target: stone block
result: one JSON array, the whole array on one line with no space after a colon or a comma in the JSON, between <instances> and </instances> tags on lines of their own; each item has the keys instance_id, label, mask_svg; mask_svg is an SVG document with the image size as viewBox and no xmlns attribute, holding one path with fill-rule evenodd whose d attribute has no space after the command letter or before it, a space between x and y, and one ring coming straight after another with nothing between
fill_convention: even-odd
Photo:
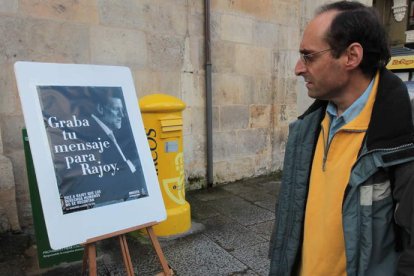
<instances>
[{"instance_id":1,"label":"stone block","mask_svg":"<svg viewBox=\"0 0 414 276\"><path fill-rule=\"evenodd\" d=\"M275 84L276 98L275 102L279 104L296 104L297 102L297 89L298 77L294 78L275 78Z\"/></svg>"},{"instance_id":2,"label":"stone block","mask_svg":"<svg viewBox=\"0 0 414 276\"><path fill-rule=\"evenodd\" d=\"M270 76L257 76L252 78L254 82L254 86L253 90L250 94L251 99L250 103L261 104L270 104L274 101L275 95L274 81L274 77Z\"/></svg>"},{"instance_id":3,"label":"stone block","mask_svg":"<svg viewBox=\"0 0 414 276\"><path fill-rule=\"evenodd\" d=\"M251 105L250 108L250 128L267 128L272 127L271 120L272 109L272 105Z\"/></svg>"},{"instance_id":4,"label":"stone block","mask_svg":"<svg viewBox=\"0 0 414 276\"><path fill-rule=\"evenodd\" d=\"M7 156L13 150L23 150L22 137L22 130L25 126L24 120L22 116L15 115L17 116L2 116L0 119L0 127L2 130L2 139L4 148L4 152Z\"/></svg>"},{"instance_id":5,"label":"stone block","mask_svg":"<svg viewBox=\"0 0 414 276\"><path fill-rule=\"evenodd\" d=\"M84 0L82 1L72 0L22 0L19 3L19 8L26 16L31 17L36 17L46 19L60 20L64 21L88 23L93 24L98 24L98 12L97 1L93 0Z\"/></svg>"},{"instance_id":6,"label":"stone block","mask_svg":"<svg viewBox=\"0 0 414 276\"><path fill-rule=\"evenodd\" d=\"M213 151L214 161L217 162L225 160L227 161L238 156L238 143L235 131L228 131L224 132L222 131L220 132L214 132L213 149Z\"/></svg>"},{"instance_id":7,"label":"stone block","mask_svg":"<svg viewBox=\"0 0 414 276\"><path fill-rule=\"evenodd\" d=\"M271 148L271 140L270 133L269 129L248 129L244 130L238 131L237 136L237 142L238 154L241 156L250 156L254 155L267 153Z\"/></svg>"},{"instance_id":8,"label":"stone block","mask_svg":"<svg viewBox=\"0 0 414 276\"><path fill-rule=\"evenodd\" d=\"M204 71L205 69L205 63L204 46L205 48L204 42L204 38L190 36L190 48L191 46L190 53L191 63L193 67L194 73L199 73L199 71Z\"/></svg>"},{"instance_id":9,"label":"stone block","mask_svg":"<svg viewBox=\"0 0 414 276\"><path fill-rule=\"evenodd\" d=\"M296 120L298 115L297 112L297 105L295 104L276 104L275 107L275 125L280 127L281 126L288 126L292 121Z\"/></svg>"},{"instance_id":10,"label":"stone block","mask_svg":"<svg viewBox=\"0 0 414 276\"><path fill-rule=\"evenodd\" d=\"M13 165L13 169L15 185L15 193L16 201L18 204L18 213L20 225L23 227L29 227L32 223L32 212L28 182L25 158L23 150L15 150L15 151L8 153L7 156L11 161Z\"/></svg>"},{"instance_id":11,"label":"stone block","mask_svg":"<svg viewBox=\"0 0 414 276\"><path fill-rule=\"evenodd\" d=\"M253 20L249 18L239 16L222 14L221 18L220 25L219 31L220 29L220 37L222 40L235 42L238 43L242 43L251 44L253 40Z\"/></svg>"},{"instance_id":12,"label":"stone block","mask_svg":"<svg viewBox=\"0 0 414 276\"><path fill-rule=\"evenodd\" d=\"M183 100L181 95L181 91L180 73L175 71L165 72L147 70L136 70L133 72L136 91L139 98L143 97L143 96L157 93L168 94Z\"/></svg>"},{"instance_id":13,"label":"stone block","mask_svg":"<svg viewBox=\"0 0 414 276\"><path fill-rule=\"evenodd\" d=\"M148 41L148 67L153 70L162 71L178 71L182 68L184 60L184 38L173 36L161 36L153 34L147 37Z\"/></svg>"},{"instance_id":14,"label":"stone block","mask_svg":"<svg viewBox=\"0 0 414 276\"><path fill-rule=\"evenodd\" d=\"M125 28L141 29L142 30L148 29L149 22L147 22L149 17L151 13L155 14L158 9L157 5L151 5L149 1L136 1L128 0L120 1L104 0L100 0L98 4L99 8L99 17L100 23L106 26Z\"/></svg>"},{"instance_id":15,"label":"stone block","mask_svg":"<svg viewBox=\"0 0 414 276\"><path fill-rule=\"evenodd\" d=\"M272 54L270 49L245 45L238 44L235 48L235 71L240 74L254 76L271 75L271 67L272 63L271 58Z\"/></svg>"},{"instance_id":16,"label":"stone block","mask_svg":"<svg viewBox=\"0 0 414 276\"><path fill-rule=\"evenodd\" d=\"M21 113L20 102L17 90L14 73L13 66L10 64L3 64L2 66L3 70L0 71L0 93L2 96L0 103L0 114L9 115L20 115Z\"/></svg>"},{"instance_id":17,"label":"stone block","mask_svg":"<svg viewBox=\"0 0 414 276\"><path fill-rule=\"evenodd\" d=\"M0 213L0 219L2 222L0 226L0 233L8 230L19 230L20 228L17 211L16 198L15 184L13 171L13 167L11 161L6 157L0 154L0 209L4 211Z\"/></svg>"},{"instance_id":18,"label":"stone block","mask_svg":"<svg viewBox=\"0 0 414 276\"><path fill-rule=\"evenodd\" d=\"M297 3L296 5L290 2L278 1L273 5L273 9L272 18L276 23L287 26L299 26L300 20L300 14L299 7L300 7Z\"/></svg>"},{"instance_id":19,"label":"stone block","mask_svg":"<svg viewBox=\"0 0 414 276\"><path fill-rule=\"evenodd\" d=\"M91 59L93 63L113 65L123 65L131 67L132 69L141 68L147 65L148 54L147 53L147 42L145 32L126 29L121 29L98 27L91 27Z\"/></svg>"},{"instance_id":20,"label":"stone block","mask_svg":"<svg viewBox=\"0 0 414 276\"><path fill-rule=\"evenodd\" d=\"M183 138L183 142L184 152L188 154L188 158L185 158L185 160L190 166L193 162L197 162L197 159L204 159L199 157L201 157L205 155L206 145L206 137L204 133L198 133L196 134L184 135ZM200 162L204 164L204 161Z\"/></svg>"},{"instance_id":21,"label":"stone block","mask_svg":"<svg viewBox=\"0 0 414 276\"><path fill-rule=\"evenodd\" d=\"M25 18L0 17L0 32L1 42L0 51L2 54L0 57L0 64L13 63L19 60L31 60L53 62L86 63L89 59L89 33L87 28L83 25L64 22L49 21Z\"/></svg>"},{"instance_id":22,"label":"stone block","mask_svg":"<svg viewBox=\"0 0 414 276\"><path fill-rule=\"evenodd\" d=\"M239 129L246 129L249 125L249 106L245 105L224 105L220 107L220 124L221 130L225 131Z\"/></svg>"},{"instance_id":23,"label":"stone block","mask_svg":"<svg viewBox=\"0 0 414 276\"><path fill-rule=\"evenodd\" d=\"M183 100L182 93L180 89L181 84L180 79L180 73L176 71L171 71L169 72L157 72L156 77L156 83L159 88L156 90L161 92L160 93L168 94L177 98ZM188 102L185 103L188 104Z\"/></svg>"},{"instance_id":24,"label":"stone block","mask_svg":"<svg viewBox=\"0 0 414 276\"><path fill-rule=\"evenodd\" d=\"M261 47L272 48L277 48L279 44L284 42L278 39L278 36L280 25L274 23L268 22L259 21L255 21L254 25L253 38L254 44Z\"/></svg>"},{"instance_id":25,"label":"stone block","mask_svg":"<svg viewBox=\"0 0 414 276\"><path fill-rule=\"evenodd\" d=\"M206 166L206 136L203 132L202 134L198 134L184 135L183 138L184 158L185 166L185 174L187 179L192 181L188 181L186 182L195 185L200 184L193 180L198 179L200 181L204 180L205 176ZM195 187L188 187L188 189L192 189Z\"/></svg>"},{"instance_id":26,"label":"stone block","mask_svg":"<svg viewBox=\"0 0 414 276\"><path fill-rule=\"evenodd\" d=\"M254 160L250 157L245 157L229 158L226 160L218 160L214 154L214 162L213 166L214 182L217 183L230 182L253 176L254 174Z\"/></svg>"},{"instance_id":27,"label":"stone block","mask_svg":"<svg viewBox=\"0 0 414 276\"><path fill-rule=\"evenodd\" d=\"M212 117L213 123L213 131L217 131L221 130L220 125L220 108L217 106L213 106L212 113L213 119Z\"/></svg>"},{"instance_id":28,"label":"stone block","mask_svg":"<svg viewBox=\"0 0 414 276\"><path fill-rule=\"evenodd\" d=\"M259 154L255 155L254 161L255 169L255 176L257 176L269 174L275 169L271 167L272 149L270 148L271 142L269 144L269 148L265 151Z\"/></svg>"},{"instance_id":29,"label":"stone block","mask_svg":"<svg viewBox=\"0 0 414 276\"><path fill-rule=\"evenodd\" d=\"M0 126L0 155L3 155L4 150L3 146L2 135L2 130Z\"/></svg>"},{"instance_id":30,"label":"stone block","mask_svg":"<svg viewBox=\"0 0 414 276\"><path fill-rule=\"evenodd\" d=\"M266 21L271 19L274 15L272 13L272 0L256 0L254 1L248 0L226 1L220 0L212 0L211 5L213 11L227 12L238 14L244 14L249 15L262 21Z\"/></svg>"},{"instance_id":31,"label":"stone block","mask_svg":"<svg viewBox=\"0 0 414 276\"><path fill-rule=\"evenodd\" d=\"M204 13L204 3L203 1L195 0L188 0L187 2L189 7L190 7L192 13L197 13L201 14Z\"/></svg>"},{"instance_id":32,"label":"stone block","mask_svg":"<svg viewBox=\"0 0 414 276\"><path fill-rule=\"evenodd\" d=\"M206 121L205 108L203 107L188 107L189 112L185 113L186 114L185 121L189 126L190 130L188 134L204 135L206 130Z\"/></svg>"},{"instance_id":33,"label":"stone block","mask_svg":"<svg viewBox=\"0 0 414 276\"><path fill-rule=\"evenodd\" d=\"M132 70L134 78L134 83L136 92L138 99L138 100L142 97L148 95L153 94L159 91L154 83L154 74L156 73L150 70L142 69L138 69L136 70Z\"/></svg>"},{"instance_id":34,"label":"stone block","mask_svg":"<svg viewBox=\"0 0 414 276\"><path fill-rule=\"evenodd\" d=\"M188 8L184 2L180 1L167 1L169 2L154 0L132 1L131 0L119 1L104 0L99 2L99 6L100 20L103 25L114 27L138 29L144 31L148 31L152 33L163 34L184 35L187 31L187 18Z\"/></svg>"},{"instance_id":35,"label":"stone block","mask_svg":"<svg viewBox=\"0 0 414 276\"><path fill-rule=\"evenodd\" d=\"M273 53L273 62L272 64L273 68L272 72L273 71L276 77L281 78L297 78L294 73L294 70L297 62L299 58L299 53L298 51L294 51L286 50L288 51L280 50L282 51L277 51Z\"/></svg>"},{"instance_id":36,"label":"stone block","mask_svg":"<svg viewBox=\"0 0 414 276\"><path fill-rule=\"evenodd\" d=\"M292 26L278 25L277 31L276 35L277 43L274 47L280 50L292 50L298 52L299 52L299 46L301 38L300 33L300 29L296 26Z\"/></svg>"},{"instance_id":37,"label":"stone block","mask_svg":"<svg viewBox=\"0 0 414 276\"><path fill-rule=\"evenodd\" d=\"M305 85L305 82L303 78L299 78L297 82L298 82L297 89L298 93L297 96L297 100L298 114L303 114L314 101L315 99L310 98L308 95L308 91Z\"/></svg>"},{"instance_id":38,"label":"stone block","mask_svg":"<svg viewBox=\"0 0 414 276\"><path fill-rule=\"evenodd\" d=\"M153 14L153 17L150 18L150 23L152 27L152 31L156 33L160 33L180 35L185 35L188 30L188 21L187 19L189 11L184 4L177 4L172 1L164 2L166 1L159 1L159 9L157 14Z\"/></svg>"},{"instance_id":39,"label":"stone block","mask_svg":"<svg viewBox=\"0 0 414 276\"><path fill-rule=\"evenodd\" d=\"M286 144L288 136L288 126L282 126L280 127L276 127L272 138L272 160L271 165L273 170L277 170L281 168L283 162L285 151Z\"/></svg>"},{"instance_id":40,"label":"stone block","mask_svg":"<svg viewBox=\"0 0 414 276\"><path fill-rule=\"evenodd\" d=\"M214 40L212 43L212 49L215 49L211 52L212 66L212 71L215 73L234 73L234 71L236 60L236 44L228 42Z\"/></svg>"},{"instance_id":41,"label":"stone block","mask_svg":"<svg viewBox=\"0 0 414 276\"><path fill-rule=\"evenodd\" d=\"M187 103L192 105L193 106L204 107L206 103L206 89L205 76L204 72L197 72L199 73L194 73L194 90L189 92L191 92L191 96L187 98L184 98L184 94L182 98L187 100ZM211 93L213 93L214 89L213 87Z\"/></svg>"},{"instance_id":42,"label":"stone block","mask_svg":"<svg viewBox=\"0 0 414 276\"><path fill-rule=\"evenodd\" d=\"M246 104L250 103L251 92L252 88L252 80L248 77L240 75L232 74L222 74L214 73L212 77L214 86L213 89L214 94L213 97L213 104L216 105Z\"/></svg>"},{"instance_id":43,"label":"stone block","mask_svg":"<svg viewBox=\"0 0 414 276\"><path fill-rule=\"evenodd\" d=\"M5 13L16 13L18 10L19 4L19 0L0 0L0 12Z\"/></svg>"},{"instance_id":44,"label":"stone block","mask_svg":"<svg viewBox=\"0 0 414 276\"><path fill-rule=\"evenodd\" d=\"M204 15L204 11L202 12L193 12L188 15L189 19L188 26L189 35L192 37L196 37L204 39L204 32L205 24Z\"/></svg>"}]
</instances>

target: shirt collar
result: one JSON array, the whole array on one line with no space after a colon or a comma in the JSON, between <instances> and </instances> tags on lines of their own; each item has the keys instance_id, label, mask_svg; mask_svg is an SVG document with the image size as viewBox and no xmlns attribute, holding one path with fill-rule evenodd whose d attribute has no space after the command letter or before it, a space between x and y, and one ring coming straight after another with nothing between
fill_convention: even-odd
<instances>
[{"instance_id":1,"label":"shirt collar","mask_svg":"<svg viewBox=\"0 0 414 276\"><path fill-rule=\"evenodd\" d=\"M337 114L337 109L335 104L331 102L328 103L327 110L326 110L332 119L334 118L338 120L340 119L344 120L345 125L346 124L353 120L362 110L366 103L371 93L372 88L375 78L375 76L371 81L369 85L360 97L338 117Z\"/></svg>"}]
</instances>

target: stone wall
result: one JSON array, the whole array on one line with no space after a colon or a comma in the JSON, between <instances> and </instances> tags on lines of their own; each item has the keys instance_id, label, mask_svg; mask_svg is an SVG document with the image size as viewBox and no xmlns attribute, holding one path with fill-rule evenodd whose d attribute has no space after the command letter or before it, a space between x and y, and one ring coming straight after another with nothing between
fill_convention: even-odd
<instances>
[{"instance_id":1,"label":"stone wall","mask_svg":"<svg viewBox=\"0 0 414 276\"><path fill-rule=\"evenodd\" d=\"M185 170L188 189L198 188L205 184L206 163L204 48L204 0L199 0L0 0L0 121L0 231L31 226L31 211L21 133L24 123L13 71L13 63L20 60L46 62L120 65L129 67L133 73L138 97L155 93L166 93L181 99L188 104L184 114L184 136ZM288 131L288 125L297 115L298 81L292 72L297 59L300 35L316 4L310 0L211 0L213 117L214 139L214 182L219 183L270 173L281 168Z\"/></svg>"},{"instance_id":2,"label":"stone wall","mask_svg":"<svg viewBox=\"0 0 414 276\"><path fill-rule=\"evenodd\" d=\"M296 103L297 81L293 73L293 67L298 56L297 49L299 43L300 1L267 0L255 1L218 1L212 1L212 33L213 93L214 115L214 177L216 182L231 181L245 177L264 174L280 169L289 122L296 117Z\"/></svg>"}]
</instances>

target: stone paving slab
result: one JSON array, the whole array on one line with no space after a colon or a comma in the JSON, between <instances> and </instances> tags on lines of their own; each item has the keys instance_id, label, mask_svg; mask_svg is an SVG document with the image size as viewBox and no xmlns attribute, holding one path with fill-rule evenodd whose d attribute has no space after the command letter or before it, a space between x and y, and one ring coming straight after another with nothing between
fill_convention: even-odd
<instances>
[{"instance_id":1,"label":"stone paving slab","mask_svg":"<svg viewBox=\"0 0 414 276\"><path fill-rule=\"evenodd\" d=\"M220 213L214 209L214 207L212 203L207 201L201 201L191 194L186 197L186 199L190 205L192 218L198 221L207 218L213 217L219 215Z\"/></svg>"},{"instance_id":2,"label":"stone paving slab","mask_svg":"<svg viewBox=\"0 0 414 276\"><path fill-rule=\"evenodd\" d=\"M259 200L254 202L254 204L267 210L271 212L275 213L275 198L272 196L267 196L269 197L264 197L263 200Z\"/></svg>"},{"instance_id":3,"label":"stone paving slab","mask_svg":"<svg viewBox=\"0 0 414 276\"><path fill-rule=\"evenodd\" d=\"M268 210L255 205L239 197L234 197L229 200L223 200L219 199L215 200L211 200L215 210L228 217L232 218L242 225L246 226L267 221L274 220L274 213Z\"/></svg>"},{"instance_id":4,"label":"stone paving slab","mask_svg":"<svg viewBox=\"0 0 414 276\"><path fill-rule=\"evenodd\" d=\"M260 187L259 185L252 183L254 184L247 184L243 183L243 184L232 183L224 186L221 188L232 193L248 201L253 202L258 201L262 201L266 199L275 201L275 197L273 194L269 193L270 191L269 187L266 187L266 192L264 192L264 187Z\"/></svg>"},{"instance_id":5,"label":"stone paving slab","mask_svg":"<svg viewBox=\"0 0 414 276\"><path fill-rule=\"evenodd\" d=\"M254 232L260 236L261 237L268 241L270 241L270 238L272 230L274 225L274 221L273 220L271 221L267 221L262 223L254 224L256 225L247 226L248 229Z\"/></svg>"},{"instance_id":6,"label":"stone paving slab","mask_svg":"<svg viewBox=\"0 0 414 276\"><path fill-rule=\"evenodd\" d=\"M223 200L228 199L234 197L234 194L227 191L222 188L226 185L221 186L208 189L201 190L188 192L187 195L190 196L194 197L199 201Z\"/></svg>"},{"instance_id":7,"label":"stone paving slab","mask_svg":"<svg viewBox=\"0 0 414 276\"><path fill-rule=\"evenodd\" d=\"M268 253L269 245L266 241L265 243L261 243L254 246L246 247L237 249L230 253L235 257L254 271L259 275L267 276L269 273L270 261L268 258Z\"/></svg>"},{"instance_id":8,"label":"stone paving slab","mask_svg":"<svg viewBox=\"0 0 414 276\"><path fill-rule=\"evenodd\" d=\"M248 269L248 267L239 261L217 244L203 234L195 236L182 239L180 242L172 247L168 247L164 249L166 257L172 267L177 275L232 275L235 273L239 273Z\"/></svg>"},{"instance_id":9,"label":"stone paving slab","mask_svg":"<svg viewBox=\"0 0 414 276\"><path fill-rule=\"evenodd\" d=\"M229 218L222 216L217 216L201 221L205 225L206 229L204 233L208 237L226 250L228 251L232 251L238 248L243 247L254 245L260 243L265 242L266 240L244 226L239 224L235 221Z\"/></svg>"}]
</instances>

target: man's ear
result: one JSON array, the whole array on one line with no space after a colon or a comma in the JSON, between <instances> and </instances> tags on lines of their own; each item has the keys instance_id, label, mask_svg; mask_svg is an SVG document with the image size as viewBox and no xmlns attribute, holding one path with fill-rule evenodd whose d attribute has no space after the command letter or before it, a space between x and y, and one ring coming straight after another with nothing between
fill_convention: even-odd
<instances>
[{"instance_id":1,"label":"man's ear","mask_svg":"<svg viewBox=\"0 0 414 276\"><path fill-rule=\"evenodd\" d=\"M352 70L358 67L362 61L363 57L363 48L361 44L356 42L349 45L345 53L346 55L346 62L345 66L349 69Z\"/></svg>"},{"instance_id":2,"label":"man's ear","mask_svg":"<svg viewBox=\"0 0 414 276\"><path fill-rule=\"evenodd\" d=\"M100 116L101 115L102 116L104 112L103 107L99 102L97 105L97 110Z\"/></svg>"}]
</instances>

